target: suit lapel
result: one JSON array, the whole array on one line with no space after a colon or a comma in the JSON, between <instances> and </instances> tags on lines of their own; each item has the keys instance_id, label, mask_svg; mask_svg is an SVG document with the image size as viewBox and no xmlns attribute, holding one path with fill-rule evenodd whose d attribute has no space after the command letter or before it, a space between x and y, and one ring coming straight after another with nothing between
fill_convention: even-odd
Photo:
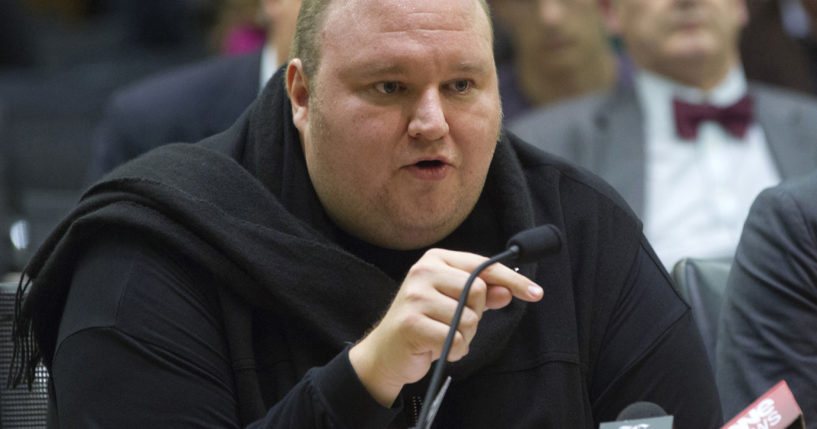
<instances>
[{"instance_id":1,"label":"suit lapel","mask_svg":"<svg viewBox=\"0 0 817 429\"><path fill-rule=\"evenodd\" d=\"M592 145L587 151L588 161L586 165L613 186L629 204L639 217L643 218L645 207L646 144L644 132L644 118L633 86L619 87L599 104L595 112L591 126L593 134L588 142ZM798 103L782 103L772 91L752 85L750 89L756 99L756 117L764 132L767 143L776 166L783 179L806 174L817 169L817 118Z\"/></svg>"},{"instance_id":2,"label":"suit lapel","mask_svg":"<svg viewBox=\"0 0 817 429\"><path fill-rule=\"evenodd\" d=\"M639 217L643 217L645 185L645 143L643 118L634 89L630 85L617 88L605 102L601 103L594 120L595 134L593 141L591 168L612 185L630 205Z\"/></svg>"},{"instance_id":3,"label":"suit lapel","mask_svg":"<svg viewBox=\"0 0 817 429\"><path fill-rule=\"evenodd\" d=\"M806 121L813 121L817 119L804 117L804 112L795 104L779 102L769 90L752 86L751 91L756 101L756 119L763 129L766 141L777 169L782 179L799 176L813 171L817 165L817 127L809 125Z\"/></svg>"}]
</instances>

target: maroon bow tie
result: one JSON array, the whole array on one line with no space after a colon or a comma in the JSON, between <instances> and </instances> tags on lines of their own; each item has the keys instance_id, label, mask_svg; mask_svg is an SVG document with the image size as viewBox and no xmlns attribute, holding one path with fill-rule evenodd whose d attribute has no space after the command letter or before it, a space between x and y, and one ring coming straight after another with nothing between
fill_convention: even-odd
<instances>
[{"instance_id":1,"label":"maroon bow tie","mask_svg":"<svg viewBox=\"0 0 817 429\"><path fill-rule=\"evenodd\" d=\"M753 99L748 94L730 106L718 107L708 104L694 104L685 102L674 98L673 103L677 133L683 139L696 139L698 127L702 121L709 120L716 121L735 137L740 138L744 137L753 118Z\"/></svg>"}]
</instances>

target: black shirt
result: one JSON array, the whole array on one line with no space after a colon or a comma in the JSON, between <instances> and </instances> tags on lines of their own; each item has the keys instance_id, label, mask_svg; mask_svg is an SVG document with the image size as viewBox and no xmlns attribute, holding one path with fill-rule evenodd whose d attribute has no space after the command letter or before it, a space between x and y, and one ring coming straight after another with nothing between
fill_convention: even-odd
<instances>
[{"instance_id":1,"label":"black shirt","mask_svg":"<svg viewBox=\"0 0 817 429\"><path fill-rule=\"evenodd\" d=\"M284 88L274 83L229 131L197 144L164 146L118 169L90 190L34 257L27 270L33 281L19 323L24 337L28 320L38 349L21 357L29 363L41 354L52 371L58 416L63 427L236 427L258 420L255 427L405 427L406 391L393 409L383 409L371 399L352 370L347 357L348 344L362 338L388 308L402 273L417 255L396 253L395 264L378 262L373 252L334 238L309 180ZM511 302L506 308L485 312L466 357L446 367L453 380L437 417L436 427L554 427L591 428L613 419L626 406L641 399L655 402L675 416L677 427L720 427L722 418L711 370L689 311L641 234L641 224L612 189L595 177L506 135L497 146L479 206L449 245L489 256L512 234L541 223L553 223L562 231L564 244L559 252L519 270L545 288L545 298L536 303ZM279 112L282 121L270 121L270 112Z\"/></svg>"}]
</instances>

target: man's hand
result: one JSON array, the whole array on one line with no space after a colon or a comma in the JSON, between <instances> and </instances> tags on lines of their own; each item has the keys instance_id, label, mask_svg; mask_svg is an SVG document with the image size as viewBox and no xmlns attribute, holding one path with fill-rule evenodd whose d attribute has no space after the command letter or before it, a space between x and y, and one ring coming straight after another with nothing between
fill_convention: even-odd
<instances>
[{"instance_id":1,"label":"man's hand","mask_svg":"<svg viewBox=\"0 0 817 429\"><path fill-rule=\"evenodd\" d=\"M432 362L440 356L460 295L471 272L488 258L469 253L437 249L432 249L425 254L410 270L385 316L370 333L350 350L349 356L356 373L373 397L382 405L390 407L404 385L420 380L428 371ZM466 355L484 310L501 308L509 304L513 297L532 302L542 299L543 289L529 279L501 264L493 264L483 271L475 280L469 292L467 303L461 318L448 360L455 361Z\"/></svg>"}]
</instances>

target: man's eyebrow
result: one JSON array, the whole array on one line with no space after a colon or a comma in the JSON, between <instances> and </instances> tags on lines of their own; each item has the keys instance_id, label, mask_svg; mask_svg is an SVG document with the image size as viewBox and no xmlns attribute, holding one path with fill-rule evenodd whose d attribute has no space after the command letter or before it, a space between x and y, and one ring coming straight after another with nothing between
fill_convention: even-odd
<instances>
[{"instance_id":1,"label":"man's eyebrow","mask_svg":"<svg viewBox=\"0 0 817 429\"><path fill-rule=\"evenodd\" d=\"M358 75L365 78L368 77L377 77L387 75L395 75L404 74L406 71L405 67L399 64L381 64L375 63L373 64L364 64L357 67L359 71Z\"/></svg>"},{"instance_id":2,"label":"man's eyebrow","mask_svg":"<svg viewBox=\"0 0 817 429\"><path fill-rule=\"evenodd\" d=\"M376 63L364 64L356 67L359 71L356 74L360 77L366 78L384 76L402 75L408 72L407 68L403 65L396 63L388 64L384 63L380 64ZM472 74L487 74L493 69L486 64L476 62L461 62L452 67L452 70L457 73Z\"/></svg>"},{"instance_id":3,"label":"man's eyebrow","mask_svg":"<svg viewBox=\"0 0 817 429\"><path fill-rule=\"evenodd\" d=\"M488 65L484 63L478 62L463 62L458 64L454 69L455 71L464 73L469 74L486 74L490 73L493 69L493 64Z\"/></svg>"}]
</instances>

